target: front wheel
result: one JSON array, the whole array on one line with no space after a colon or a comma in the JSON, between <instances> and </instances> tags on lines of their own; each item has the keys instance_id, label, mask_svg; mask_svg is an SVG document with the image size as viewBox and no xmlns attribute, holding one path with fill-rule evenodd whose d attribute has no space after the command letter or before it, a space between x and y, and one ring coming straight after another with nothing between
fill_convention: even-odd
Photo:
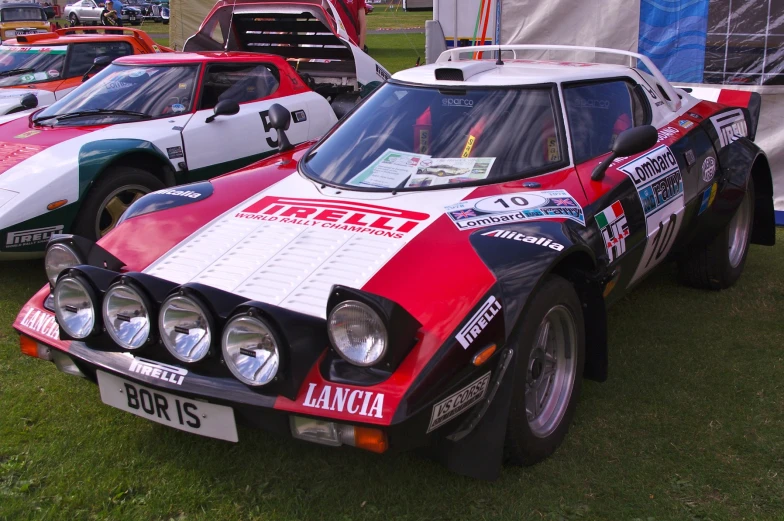
<instances>
[{"instance_id":1,"label":"front wheel","mask_svg":"<svg viewBox=\"0 0 784 521\"><path fill-rule=\"evenodd\" d=\"M744 268L748 252L754 216L754 188L753 181L751 178L742 201L735 214L724 230L709 244L695 247L688 251L684 255L678 262L679 279L684 284L701 289L720 290L732 286L740 277Z\"/></svg>"},{"instance_id":2,"label":"front wheel","mask_svg":"<svg viewBox=\"0 0 784 521\"><path fill-rule=\"evenodd\" d=\"M97 240L104 236L116 226L120 218L132 203L148 193L165 188L164 183L152 174L141 169L125 166L110 167L95 184L82 205L74 225L74 233L92 240Z\"/></svg>"},{"instance_id":3,"label":"front wheel","mask_svg":"<svg viewBox=\"0 0 784 521\"><path fill-rule=\"evenodd\" d=\"M506 440L506 457L509 462L518 465L532 465L546 458L554 452L565 437L572 419L581 387L585 353L585 334L581 303L573 286L565 279L556 275L550 275L533 297L530 305L525 313L517 342L516 369L512 402L509 415Z\"/></svg>"},{"instance_id":4,"label":"front wheel","mask_svg":"<svg viewBox=\"0 0 784 521\"><path fill-rule=\"evenodd\" d=\"M71 27L74 27L79 25L79 20L76 14L72 12L69 16L69 23Z\"/></svg>"}]
</instances>

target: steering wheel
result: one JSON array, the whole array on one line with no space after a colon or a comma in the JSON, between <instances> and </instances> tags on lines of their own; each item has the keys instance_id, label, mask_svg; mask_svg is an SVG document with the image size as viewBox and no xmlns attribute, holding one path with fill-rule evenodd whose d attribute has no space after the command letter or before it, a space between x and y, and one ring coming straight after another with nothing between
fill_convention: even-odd
<instances>
[{"instance_id":1,"label":"steering wheel","mask_svg":"<svg viewBox=\"0 0 784 521\"><path fill-rule=\"evenodd\" d=\"M361 139L357 144L355 148L363 149L362 144L367 141L374 141L372 142L382 141L387 145L386 148L392 148L402 152L406 152L410 150L410 146L404 143L402 139L391 135L383 136L379 134L368 136ZM400 146L388 146L391 144L395 144Z\"/></svg>"}]
</instances>

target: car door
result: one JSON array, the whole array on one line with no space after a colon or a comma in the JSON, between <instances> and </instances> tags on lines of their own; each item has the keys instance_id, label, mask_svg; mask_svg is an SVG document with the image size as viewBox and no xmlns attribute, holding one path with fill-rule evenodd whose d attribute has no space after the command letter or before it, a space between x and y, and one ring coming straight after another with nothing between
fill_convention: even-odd
<instances>
[{"instance_id":1,"label":"car door","mask_svg":"<svg viewBox=\"0 0 784 521\"><path fill-rule=\"evenodd\" d=\"M571 150L578 175L591 205L586 210L585 237L606 265L617 286L625 288L634 283L661 262L670 250L681 224L684 205L682 173L687 166L674 157L678 153L675 136L661 132L659 142L647 152L628 158L619 158L610 165L602 179L592 180L592 173L595 167L606 158L614 141L620 133L629 128L650 123L652 118L651 104L642 89L632 78L622 77L589 82L563 84L564 103L571 136ZM650 176L637 174L636 168L649 162L660 159L668 161L667 168ZM672 181L673 192L665 199L659 201L654 193L653 182ZM609 301L624 295L622 290L610 294Z\"/></svg>"},{"instance_id":2,"label":"car door","mask_svg":"<svg viewBox=\"0 0 784 521\"><path fill-rule=\"evenodd\" d=\"M306 102L296 96L286 97L279 95L280 73L274 65L263 62L251 62L233 63L221 62L207 65L203 78L198 109L182 132L186 160L191 180L205 179L244 166L275 152L277 148L277 132L269 126L268 108L276 102L296 113L286 134L293 145L307 140L310 122L306 116ZM237 114L217 117L211 122L207 122L216 104L223 100L233 100L239 104L240 109Z\"/></svg>"},{"instance_id":3,"label":"car door","mask_svg":"<svg viewBox=\"0 0 784 521\"><path fill-rule=\"evenodd\" d=\"M86 21L95 22L100 20L100 14L102 10L94 1L90 0L83 0L80 5L80 12L79 17L81 21Z\"/></svg>"}]
</instances>

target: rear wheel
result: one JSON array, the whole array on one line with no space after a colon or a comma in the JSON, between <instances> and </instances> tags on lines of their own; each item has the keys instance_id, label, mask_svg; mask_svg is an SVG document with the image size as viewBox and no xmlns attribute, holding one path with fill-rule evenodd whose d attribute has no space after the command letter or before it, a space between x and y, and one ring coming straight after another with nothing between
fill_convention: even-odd
<instances>
[{"instance_id":1,"label":"rear wheel","mask_svg":"<svg viewBox=\"0 0 784 521\"><path fill-rule=\"evenodd\" d=\"M509 415L506 442L506 455L509 462L520 465L532 465L544 459L555 451L565 437L572 419L581 387L585 353L585 336L581 303L572 285L562 277L551 274L533 297L532 303L526 312L519 334L513 399Z\"/></svg>"},{"instance_id":2,"label":"rear wheel","mask_svg":"<svg viewBox=\"0 0 784 521\"><path fill-rule=\"evenodd\" d=\"M753 182L750 178L748 187L743 199L735 214L727 226L711 243L694 248L687 252L678 262L679 276L682 283L696 288L718 290L730 287L738 280L744 268L749 246L754 213L754 189Z\"/></svg>"},{"instance_id":3,"label":"rear wheel","mask_svg":"<svg viewBox=\"0 0 784 521\"><path fill-rule=\"evenodd\" d=\"M72 12L69 16L69 23L71 27L78 26L79 24L79 20L76 14Z\"/></svg>"},{"instance_id":4,"label":"rear wheel","mask_svg":"<svg viewBox=\"0 0 784 521\"><path fill-rule=\"evenodd\" d=\"M164 188L165 184L152 174L146 171L136 168L124 166L116 166L107 170L90 191L81 208L74 226L74 233L93 240L99 239L114 228L121 217L132 203L148 193Z\"/></svg>"}]
</instances>

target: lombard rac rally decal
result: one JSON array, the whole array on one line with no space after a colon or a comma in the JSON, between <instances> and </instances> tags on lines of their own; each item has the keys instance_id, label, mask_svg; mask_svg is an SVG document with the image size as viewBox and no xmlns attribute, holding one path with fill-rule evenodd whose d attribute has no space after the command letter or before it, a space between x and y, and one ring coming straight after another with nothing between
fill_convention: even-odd
<instances>
[{"instance_id":1,"label":"lombard rac rally decal","mask_svg":"<svg viewBox=\"0 0 784 521\"><path fill-rule=\"evenodd\" d=\"M668 146L662 145L619 167L634 183L646 217L647 240L643 256L630 283L631 284L662 261L671 249L681 224L684 205L683 183L681 171L674 155Z\"/></svg>"},{"instance_id":2,"label":"lombard rac rally decal","mask_svg":"<svg viewBox=\"0 0 784 521\"><path fill-rule=\"evenodd\" d=\"M613 205L596 214L595 218L603 238L610 263L614 262L617 258L624 254L626 250L625 240L630 234L624 210L620 201L616 201Z\"/></svg>"},{"instance_id":3,"label":"lombard rac rally decal","mask_svg":"<svg viewBox=\"0 0 784 521\"><path fill-rule=\"evenodd\" d=\"M460 390L434 405L431 415L431 419L427 431L428 433L455 418L483 399L487 391L490 379L490 373L488 373L468 385Z\"/></svg>"},{"instance_id":4,"label":"lombard rac rally decal","mask_svg":"<svg viewBox=\"0 0 784 521\"><path fill-rule=\"evenodd\" d=\"M519 192L467 200L445 207L446 213L459 230L467 230L495 225L544 219L568 219L586 225L583 210L577 201L565 190L541 191Z\"/></svg>"},{"instance_id":5,"label":"lombard rac rally decal","mask_svg":"<svg viewBox=\"0 0 784 521\"><path fill-rule=\"evenodd\" d=\"M320 409L360 416L382 418L385 394L366 390L344 388L336 385L322 385L320 389L317 383L310 383L305 397L302 403L304 407Z\"/></svg>"},{"instance_id":6,"label":"lombard rac rally decal","mask_svg":"<svg viewBox=\"0 0 784 521\"><path fill-rule=\"evenodd\" d=\"M735 109L710 118L718 135L720 143L720 149L742 137L746 137L748 133L745 117L743 111L739 109Z\"/></svg>"},{"instance_id":7,"label":"lombard rac rally decal","mask_svg":"<svg viewBox=\"0 0 784 521\"><path fill-rule=\"evenodd\" d=\"M464 349L467 349L471 344L486 328L494 318L502 309L501 304L492 294L479 309L460 330L456 336L457 340Z\"/></svg>"}]
</instances>

